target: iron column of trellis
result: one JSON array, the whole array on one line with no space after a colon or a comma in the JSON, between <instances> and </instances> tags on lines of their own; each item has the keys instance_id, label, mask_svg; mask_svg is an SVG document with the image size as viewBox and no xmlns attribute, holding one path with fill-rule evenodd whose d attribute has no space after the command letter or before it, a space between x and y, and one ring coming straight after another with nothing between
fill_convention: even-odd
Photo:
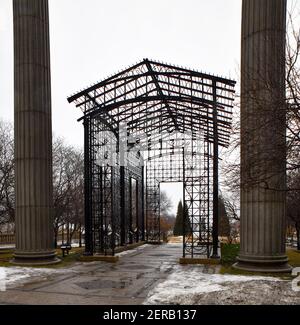
<instances>
[{"instance_id":1,"label":"iron column of trellis","mask_svg":"<svg viewBox=\"0 0 300 325\"><path fill-rule=\"evenodd\" d=\"M213 249L212 258L219 258L218 247L218 239L219 217L219 177L218 173L219 165L219 150L218 127L218 123L217 100L217 92L216 83L217 82L213 81L213 128L214 132L213 151L213 227L212 231L213 245Z\"/></svg>"},{"instance_id":2,"label":"iron column of trellis","mask_svg":"<svg viewBox=\"0 0 300 325\"><path fill-rule=\"evenodd\" d=\"M91 122L89 118L85 119L83 123L84 127L84 200L85 222L85 237L84 235L85 243L85 255L93 255L93 241L92 220L92 215L91 211L92 207L91 198L92 198L91 191L91 186L90 171L91 167L90 160L90 126Z\"/></svg>"}]
</instances>

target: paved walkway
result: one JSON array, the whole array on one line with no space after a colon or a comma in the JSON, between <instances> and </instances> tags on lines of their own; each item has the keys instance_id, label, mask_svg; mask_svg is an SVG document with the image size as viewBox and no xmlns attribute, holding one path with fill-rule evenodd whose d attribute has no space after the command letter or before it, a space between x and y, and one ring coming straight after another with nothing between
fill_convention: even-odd
<instances>
[{"instance_id":1,"label":"paved walkway","mask_svg":"<svg viewBox=\"0 0 300 325\"><path fill-rule=\"evenodd\" d=\"M178 260L182 254L182 243L172 243L159 246L144 245L134 250L120 253L120 260L114 264L102 262L95 262L87 263L79 262L68 268L20 268L16 267L0 268L0 304L94 304L101 305L179 304L300 304L300 292L293 290L291 280L284 281L279 278L255 276L221 275L219 271L220 266L194 265L179 265ZM5 291L1 292L1 278L5 274L7 286Z\"/></svg>"},{"instance_id":2,"label":"paved walkway","mask_svg":"<svg viewBox=\"0 0 300 325\"><path fill-rule=\"evenodd\" d=\"M80 262L67 269L49 269L35 273L35 271L22 281L18 281L9 285L6 291L0 293L0 304L102 304L106 305L111 304L142 304L150 290L155 287L158 283L164 281L174 270L178 265L178 260L182 255L182 244L177 243L157 246L147 245L142 246L135 250L121 253L119 262L112 264L101 262L84 263ZM25 272L22 268L18 272Z\"/></svg>"}]
</instances>

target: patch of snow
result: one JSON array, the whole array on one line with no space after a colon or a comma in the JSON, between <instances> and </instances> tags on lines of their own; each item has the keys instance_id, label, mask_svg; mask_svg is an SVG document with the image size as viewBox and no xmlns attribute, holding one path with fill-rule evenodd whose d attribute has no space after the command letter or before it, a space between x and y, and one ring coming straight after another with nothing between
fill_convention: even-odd
<instances>
[{"instance_id":1,"label":"patch of snow","mask_svg":"<svg viewBox=\"0 0 300 325\"><path fill-rule=\"evenodd\" d=\"M1 245L3 244L0 245L0 250L3 249L14 249L15 247L15 245L11 244L3 245L5 244Z\"/></svg>"},{"instance_id":2,"label":"patch of snow","mask_svg":"<svg viewBox=\"0 0 300 325\"><path fill-rule=\"evenodd\" d=\"M192 303L194 295L196 295L219 291L230 290L231 284L242 283L253 281L265 281L274 282L283 281L277 278L258 276L244 276L232 275L208 274L202 273L202 268L193 268L183 269L185 266L177 266L174 271L165 281L160 283L150 291L144 303L145 304L187 304Z\"/></svg>"},{"instance_id":3,"label":"patch of snow","mask_svg":"<svg viewBox=\"0 0 300 325\"><path fill-rule=\"evenodd\" d=\"M71 246L74 247L79 247L79 242L76 240L72 240ZM63 243L62 241L58 241L57 244L59 246L64 245L62 244L66 244L66 242ZM84 246L83 243L82 246Z\"/></svg>"},{"instance_id":4,"label":"patch of snow","mask_svg":"<svg viewBox=\"0 0 300 325\"><path fill-rule=\"evenodd\" d=\"M168 261L166 262L162 262L162 264L160 266L160 272L166 273L167 272L168 272L173 269L173 265L169 263L171 262Z\"/></svg>"},{"instance_id":5,"label":"patch of snow","mask_svg":"<svg viewBox=\"0 0 300 325\"><path fill-rule=\"evenodd\" d=\"M0 270L0 292L3 291L7 290L6 289L5 281L6 277L6 274L5 270L1 269Z\"/></svg>"},{"instance_id":6,"label":"patch of snow","mask_svg":"<svg viewBox=\"0 0 300 325\"><path fill-rule=\"evenodd\" d=\"M19 267L18 267L0 267L0 281L0 288L9 288L24 284L32 280L43 280L47 279L51 275L64 273L68 272L65 270L42 268Z\"/></svg>"}]
</instances>

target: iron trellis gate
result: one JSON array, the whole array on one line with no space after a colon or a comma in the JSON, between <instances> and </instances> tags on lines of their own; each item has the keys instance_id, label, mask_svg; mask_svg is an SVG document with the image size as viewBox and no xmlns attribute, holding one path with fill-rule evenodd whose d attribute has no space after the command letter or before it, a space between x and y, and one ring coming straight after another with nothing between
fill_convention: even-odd
<instances>
[{"instance_id":1,"label":"iron trellis gate","mask_svg":"<svg viewBox=\"0 0 300 325\"><path fill-rule=\"evenodd\" d=\"M187 222L184 239L183 256L216 256L218 244L218 169L219 147L228 147L231 125L235 81L145 59L141 62L104 80L68 98L69 102L73 102L82 109L85 134L85 191L86 253L114 254L117 247L146 239L150 242L160 241L160 213L159 190L161 182L178 181L183 182L184 190L184 209Z\"/></svg>"}]
</instances>

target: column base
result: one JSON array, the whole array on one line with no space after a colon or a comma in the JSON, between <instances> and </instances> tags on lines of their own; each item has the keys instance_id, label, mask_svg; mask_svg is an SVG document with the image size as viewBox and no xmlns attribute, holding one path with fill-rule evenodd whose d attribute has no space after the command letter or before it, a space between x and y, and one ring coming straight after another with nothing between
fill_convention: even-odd
<instances>
[{"instance_id":1,"label":"column base","mask_svg":"<svg viewBox=\"0 0 300 325\"><path fill-rule=\"evenodd\" d=\"M237 263L233 265L234 268L240 270L253 272L270 273L289 273L292 271L292 267L288 263L288 259L285 255L273 257L271 256L260 257L240 255L237 259Z\"/></svg>"},{"instance_id":2,"label":"column base","mask_svg":"<svg viewBox=\"0 0 300 325\"><path fill-rule=\"evenodd\" d=\"M14 265L25 266L43 266L57 264L61 262L61 260L56 256L56 252L54 251L43 251L41 252L37 252L33 253L29 252L16 252L15 251L13 259L9 262Z\"/></svg>"}]
</instances>

